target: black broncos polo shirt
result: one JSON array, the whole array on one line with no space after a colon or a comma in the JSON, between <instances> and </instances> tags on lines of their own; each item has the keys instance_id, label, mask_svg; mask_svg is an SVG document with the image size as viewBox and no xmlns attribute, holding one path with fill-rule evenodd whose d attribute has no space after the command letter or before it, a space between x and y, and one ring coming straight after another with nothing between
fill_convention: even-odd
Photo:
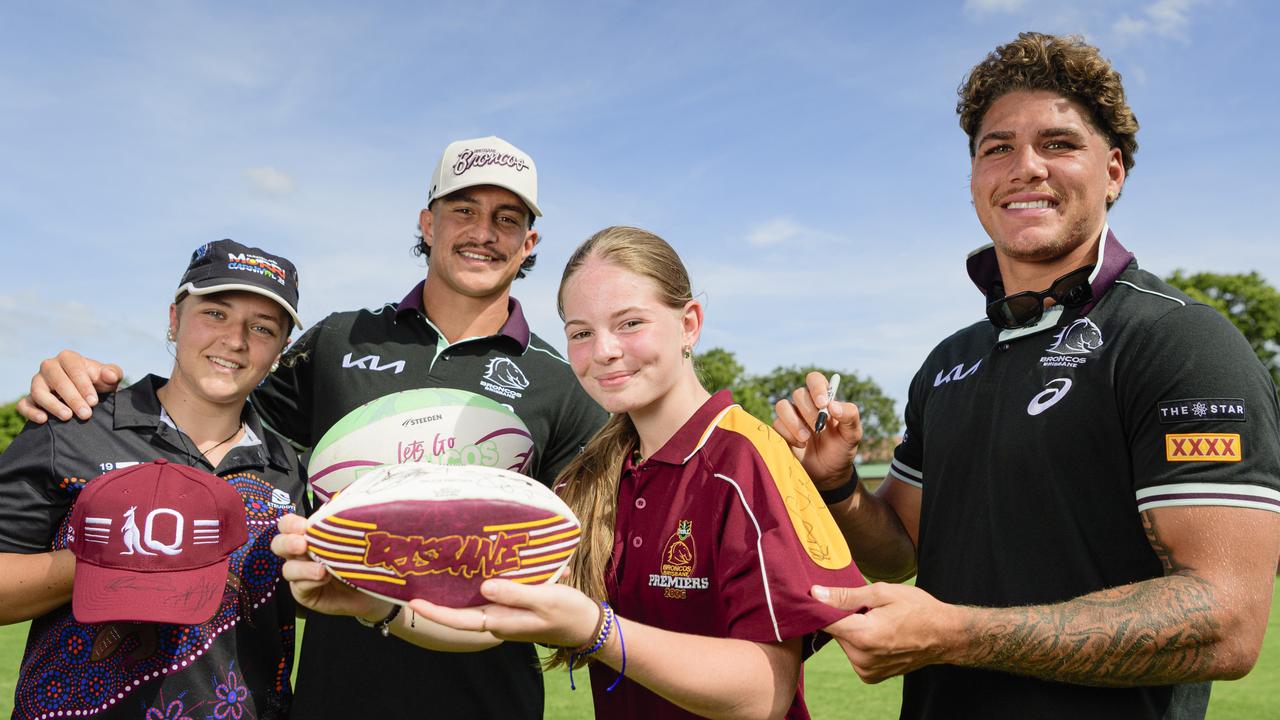
<instances>
[{"instance_id":1,"label":"black broncos polo shirt","mask_svg":"<svg viewBox=\"0 0 1280 720\"><path fill-rule=\"evenodd\" d=\"M945 602L999 607L1064 601L1100 589L1161 576L1162 567L1143 532L1139 511L1171 505L1223 505L1280 511L1280 412L1271 379L1242 336L1227 320L1144 271L1107 229L1092 283L1096 304L1074 310L1052 307L1035 327L1000 332L985 319L952 335L934 349L912 382L906 414L907 433L890 466L893 477L922 488L918 585ZM906 676L902 717L1162 718L1171 705L1203 714L1208 684L1124 689L1083 687L951 666L933 666ZM970 274L983 290L999 275L989 248L970 257Z\"/></svg>"},{"instance_id":2,"label":"black broncos polo shirt","mask_svg":"<svg viewBox=\"0 0 1280 720\"><path fill-rule=\"evenodd\" d=\"M334 313L312 327L293 344L279 368L251 397L264 422L302 448L312 447L333 424L356 407L390 393L417 388L450 388L474 392L511 407L530 430L536 446L529 474L550 486L556 474L603 424L607 415L581 388L566 361L551 346L530 332L518 301L510 299L508 320L497 335L465 339L451 345L424 314L421 282L399 303L389 303L378 309ZM509 642L479 653L439 653L361 627L353 618L311 614L308 619L301 652L293 716L309 719L370 717L541 718L543 709L543 686L532 644Z\"/></svg>"}]
</instances>

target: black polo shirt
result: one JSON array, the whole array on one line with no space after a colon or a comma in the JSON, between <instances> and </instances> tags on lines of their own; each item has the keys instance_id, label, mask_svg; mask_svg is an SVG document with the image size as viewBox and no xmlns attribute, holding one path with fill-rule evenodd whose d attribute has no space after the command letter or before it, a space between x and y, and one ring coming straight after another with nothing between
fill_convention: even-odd
<instances>
[{"instance_id":1,"label":"black polo shirt","mask_svg":"<svg viewBox=\"0 0 1280 720\"><path fill-rule=\"evenodd\" d=\"M302 507L304 488L293 453L281 439L265 431L247 404L242 417L250 432L213 469L165 416L155 392L166 380L149 375L136 384L105 396L89 420L26 426L0 458L0 552L31 554L68 548L71 510L81 490L104 472L160 458L215 472L235 488L245 501L250 539L230 557L228 582L221 605L211 620L198 626L145 623L78 624L68 603L32 621L15 693L14 718L91 716L95 718L188 717L288 718L296 607L287 583L280 576L282 561L269 550L279 517Z\"/></svg>"},{"instance_id":2,"label":"black polo shirt","mask_svg":"<svg viewBox=\"0 0 1280 720\"><path fill-rule=\"evenodd\" d=\"M466 339L450 344L423 312L421 282L401 301L377 309L331 314L295 341L281 366L251 398L267 423L304 449L313 446L332 425L356 407L390 393L417 388L451 388L474 392L511 407L530 430L536 446L530 474L549 486L557 473L603 424L607 416L581 388L566 361L551 346L530 332L517 300L509 300L509 318L497 335ZM479 653L442 653L424 649L394 638L387 639L348 617L309 614L299 666L295 716L309 718L393 717L540 718L544 709L543 686L533 645L509 642Z\"/></svg>"},{"instance_id":3,"label":"black polo shirt","mask_svg":"<svg viewBox=\"0 0 1280 720\"><path fill-rule=\"evenodd\" d=\"M1143 532L1139 511L1173 505L1220 505L1280 511L1280 412L1271 379L1239 332L1222 316L1145 272L1107 229L1091 284L1096 302L1075 310L1052 307L1035 327L1000 332L985 319L952 335L933 350L912 382L906 414L907 432L890 468L894 478L922 488L918 585L947 603L997 607L1060 602L1105 588L1162 576L1162 567ZM1043 681L1009 674L938 665L907 675L904 687L903 718L1124 718L1203 717L1209 683L1141 688L1100 688ZM970 257L970 274L984 291L998 276L993 250L986 248Z\"/></svg>"}]
</instances>

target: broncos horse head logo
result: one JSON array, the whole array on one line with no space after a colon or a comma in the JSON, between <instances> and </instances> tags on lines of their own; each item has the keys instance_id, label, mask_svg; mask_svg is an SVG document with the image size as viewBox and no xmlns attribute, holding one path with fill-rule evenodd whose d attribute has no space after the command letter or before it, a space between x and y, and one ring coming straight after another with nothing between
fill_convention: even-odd
<instances>
[{"instance_id":1,"label":"broncos horse head logo","mask_svg":"<svg viewBox=\"0 0 1280 720\"><path fill-rule=\"evenodd\" d=\"M485 379L508 388L519 390L528 389L529 383L527 378L517 365L508 358L493 358L488 363L485 373Z\"/></svg>"},{"instance_id":2,"label":"broncos horse head logo","mask_svg":"<svg viewBox=\"0 0 1280 720\"><path fill-rule=\"evenodd\" d=\"M1097 325L1088 318L1079 318L1059 332L1054 342L1046 351L1061 355L1084 355L1102 346L1103 342L1102 334Z\"/></svg>"}]
</instances>

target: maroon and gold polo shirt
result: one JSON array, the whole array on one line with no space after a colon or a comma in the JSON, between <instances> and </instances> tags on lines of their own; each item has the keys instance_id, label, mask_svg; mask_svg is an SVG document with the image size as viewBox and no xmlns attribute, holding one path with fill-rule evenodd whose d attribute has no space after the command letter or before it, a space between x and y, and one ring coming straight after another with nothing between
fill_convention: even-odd
<instances>
[{"instance_id":1,"label":"maroon and gold polo shirt","mask_svg":"<svg viewBox=\"0 0 1280 720\"><path fill-rule=\"evenodd\" d=\"M734 403L728 390L712 396L658 452L639 465L623 464L608 598L621 617L672 631L769 643L805 636L805 655L812 653L815 632L848 614L811 598L812 584L854 587L865 583L838 528L809 479L782 437ZM618 718L675 718L696 717L627 678L611 693L604 692L617 673L598 662L591 669L597 717ZM799 686L787 718L809 718ZM685 657L693 672L698 660Z\"/></svg>"}]
</instances>

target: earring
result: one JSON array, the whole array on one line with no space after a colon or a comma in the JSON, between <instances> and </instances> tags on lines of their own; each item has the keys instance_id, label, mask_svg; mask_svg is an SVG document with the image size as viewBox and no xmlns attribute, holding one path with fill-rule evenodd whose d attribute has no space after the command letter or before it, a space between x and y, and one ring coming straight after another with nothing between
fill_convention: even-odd
<instances>
[{"instance_id":1,"label":"earring","mask_svg":"<svg viewBox=\"0 0 1280 720\"><path fill-rule=\"evenodd\" d=\"M685 345L682 349L682 355L684 359L690 359L692 356L692 351L691 346Z\"/></svg>"},{"instance_id":2,"label":"earring","mask_svg":"<svg viewBox=\"0 0 1280 720\"><path fill-rule=\"evenodd\" d=\"M176 342L176 335L173 328L170 326L166 331L166 337L167 341L172 342Z\"/></svg>"},{"instance_id":3,"label":"earring","mask_svg":"<svg viewBox=\"0 0 1280 720\"><path fill-rule=\"evenodd\" d=\"M1109 192L1106 196L1106 203L1109 204L1113 203L1116 199L1114 195L1110 193Z\"/></svg>"},{"instance_id":4,"label":"earring","mask_svg":"<svg viewBox=\"0 0 1280 720\"><path fill-rule=\"evenodd\" d=\"M273 373L279 369L280 363L280 359L278 356L273 362L270 367L269 372Z\"/></svg>"}]
</instances>

